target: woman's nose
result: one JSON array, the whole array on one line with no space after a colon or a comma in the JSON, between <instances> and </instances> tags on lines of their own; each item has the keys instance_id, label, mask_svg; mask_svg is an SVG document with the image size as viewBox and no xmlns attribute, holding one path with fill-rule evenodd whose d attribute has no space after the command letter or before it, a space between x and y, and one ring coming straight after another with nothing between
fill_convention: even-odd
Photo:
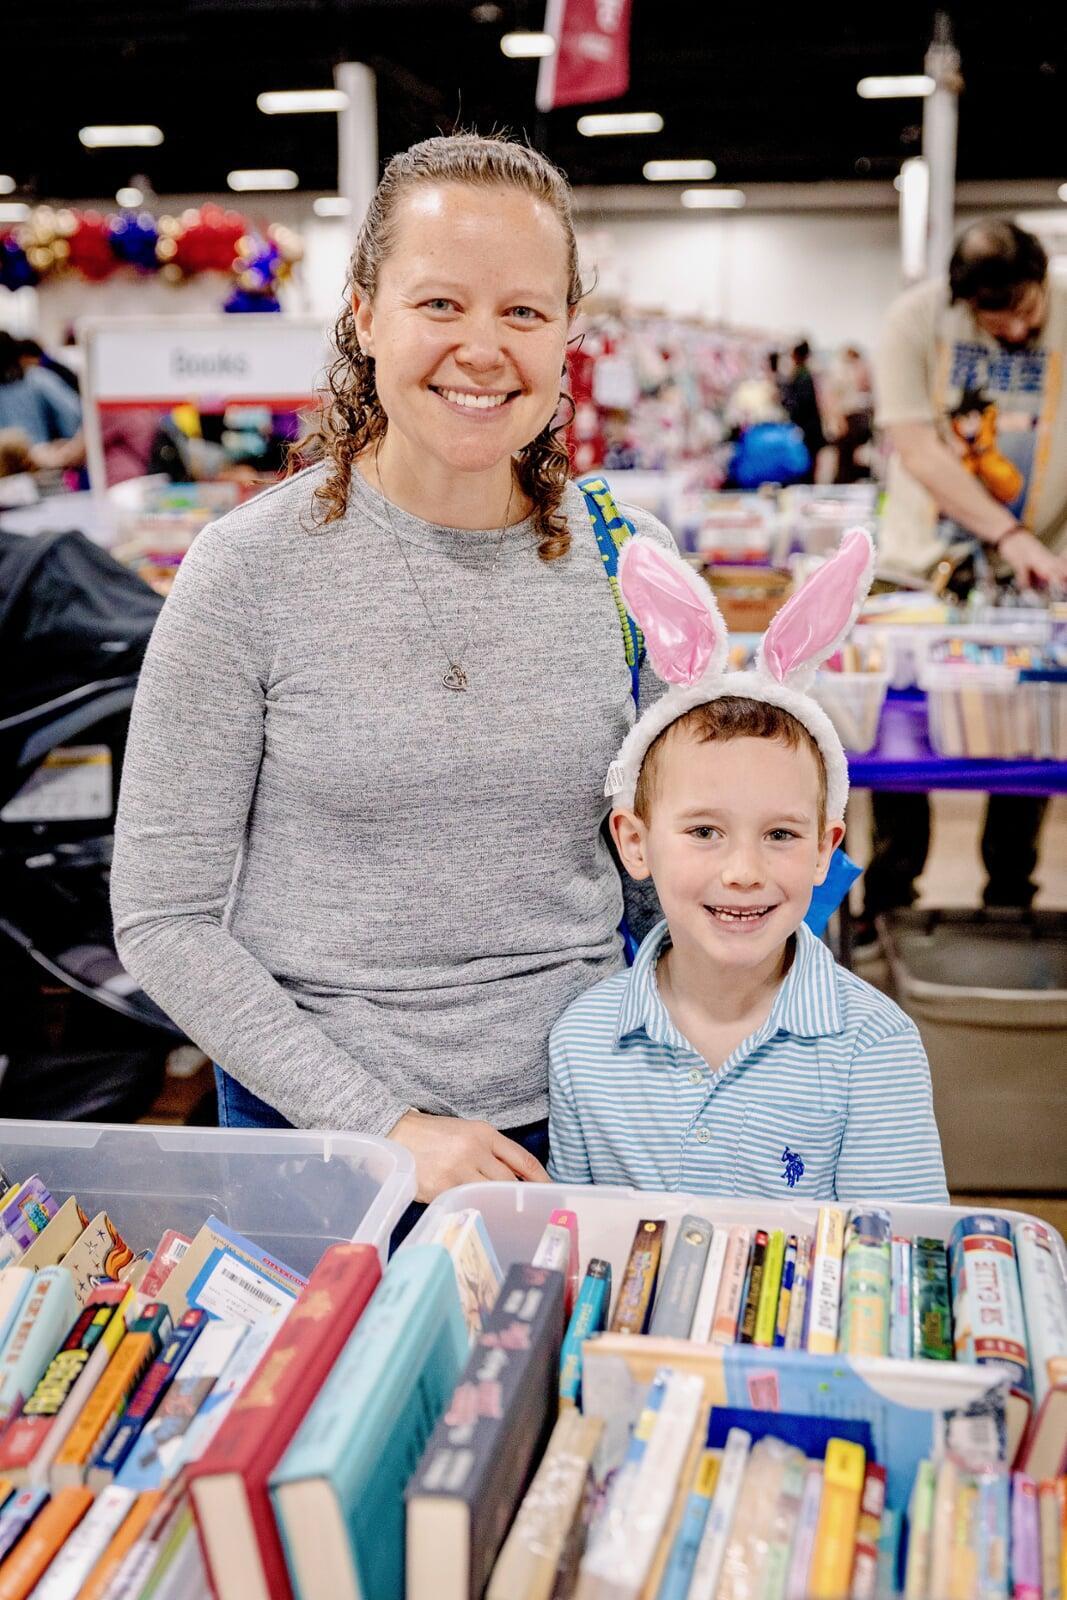
<instances>
[{"instance_id":1,"label":"woman's nose","mask_svg":"<svg viewBox=\"0 0 1067 1600\"><path fill-rule=\"evenodd\" d=\"M464 366L477 371L490 371L500 366L503 360L503 353L495 320L470 321L463 331L463 337L456 357Z\"/></svg>"}]
</instances>

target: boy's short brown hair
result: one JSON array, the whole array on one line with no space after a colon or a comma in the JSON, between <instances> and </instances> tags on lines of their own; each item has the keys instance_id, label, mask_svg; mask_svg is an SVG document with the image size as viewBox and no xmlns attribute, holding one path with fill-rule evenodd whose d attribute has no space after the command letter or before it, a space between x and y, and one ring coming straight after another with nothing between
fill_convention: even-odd
<instances>
[{"instance_id":1,"label":"boy's short brown hair","mask_svg":"<svg viewBox=\"0 0 1067 1600\"><path fill-rule=\"evenodd\" d=\"M815 758L819 781L818 824L821 835L826 823L827 781L825 765L820 749L808 729L796 718L779 706L739 696L724 696L693 708L664 729L649 747L641 767L635 792L634 809L643 822L649 821L657 786L658 770L663 749L668 741L684 733L699 743L747 737L778 740L792 749L808 748Z\"/></svg>"}]
</instances>

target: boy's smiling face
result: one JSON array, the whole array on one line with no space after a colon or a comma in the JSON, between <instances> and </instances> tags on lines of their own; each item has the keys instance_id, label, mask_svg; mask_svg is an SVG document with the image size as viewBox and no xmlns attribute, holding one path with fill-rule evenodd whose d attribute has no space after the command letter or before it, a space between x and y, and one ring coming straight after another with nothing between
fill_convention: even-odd
<instances>
[{"instance_id":1,"label":"boy's smiling face","mask_svg":"<svg viewBox=\"0 0 1067 1600\"><path fill-rule=\"evenodd\" d=\"M748 971L765 965L796 931L808 910L813 888L824 880L832 852L845 833L842 824L821 825L819 772L816 757L806 744L793 749L780 739L747 737L701 740L684 731L667 737L657 759L657 781L647 821L628 810L614 813L611 826L625 866L634 878L652 877L677 950L705 959L718 968Z\"/></svg>"}]
</instances>

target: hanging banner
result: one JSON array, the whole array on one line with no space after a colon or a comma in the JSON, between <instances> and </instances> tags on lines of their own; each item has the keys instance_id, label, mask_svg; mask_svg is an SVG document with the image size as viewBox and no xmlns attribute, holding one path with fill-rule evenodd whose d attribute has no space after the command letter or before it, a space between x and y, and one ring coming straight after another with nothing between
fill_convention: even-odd
<instances>
[{"instance_id":1,"label":"hanging banner","mask_svg":"<svg viewBox=\"0 0 1067 1600\"><path fill-rule=\"evenodd\" d=\"M541 59L536 96L537 110L544 112L558 107L609 100L625 94L629 86L629 48L631 0L548 0L545 30L557 41L554 53Z\"/></svg>"}]
</instances>

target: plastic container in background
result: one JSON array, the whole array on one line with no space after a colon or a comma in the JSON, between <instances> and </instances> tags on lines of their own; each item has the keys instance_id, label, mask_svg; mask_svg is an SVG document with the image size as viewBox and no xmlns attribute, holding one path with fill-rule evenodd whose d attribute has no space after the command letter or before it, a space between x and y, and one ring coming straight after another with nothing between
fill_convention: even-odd
<instances>
[{"instance_id":1,"label":"plastic container in background","mask_svg":"<svg viewBox=\"0 0 1067 1600\"><path fill-rule=\"evenodd\" d=\"M871 750L877 741L879 725L889 683L889 672L844 672L822 671L817 674L813 691L814 697L827 714L847 751L864 754Z\"/></svg>"},{"instance_id":2,"label":"plastic container in background","mask_svg":"<svg viewBox=\"0 0 1067 1600\"><path fill-rule=\"evenodd\" d=\"M896 1000L918 1025L930 1061L936 1113L950 1188L978 1193L1067 1192L1067 1083L1064 1042L1067 1025L1067 912L992 910L920 910L911 908L893 911L878 921Z\"/></svg>"},{"instance_id":3,"label":"plastic container in background","mask_svg":"<svg viewBox=\"0 0 1067 1600\"><path fill-rule=\"evenodd\" d=\"M582 1268L592 1256L611 1261L613 1294L618 1291L637 1224L644 1218L665 1218L667 1225L663 1260L668 1259L680 1220L687 1212L703 1216L716 1225L746 1224L760 1228L813 1233L820 1202L719 1197L645 1191L630 1188L483 1182L451 1189L434 1201L404 1243L418 1244L440 1215L473 1207L481 1212L504 1272L514 1263L530 1260L552 1211L558 1206L577 1212ZM870 1201L891 1211L895 1233L947 1240L956 1221L975 1208L894 1204L871 1196ZM1067 1274L1067 1251L1060 1236L1050 1228L1061 1269ZM1003 1210L998 1213L1012 1221L1035 1220L1019 1212Z\"/></svg>"},{"instance_id":4,"label":"plastic container in background","mask_svg":"<svg viewBox=\"0 0 1067 1600\"><path fill-rule=\"evenodd\" d=\"M1031 698L1035 745L1033 754L1039 759L1067 762L1067 682L1044 679L1024 672L1022 676L1022 686Z\"/></svg>"},{"instance_id":5,"label":"plastic container in background","mask_svg":"<svg viewBox=\"0 0 1067 1600\"><path fill-rule=\"evenodd\" d=\"M415 1193L414 1160L405 1149L384 1139L341 1132L207 1129L0 1119L0 1165L16 1180L37 1172L60 1203L73 1193L90 1217L105 1208L124 1238L135 1249L152 1249L168 1227L193 1235L211 1213L302 1274L308 1276L328 1244L351 1239L376 1246L384 1262L392 1229Z\"/></svg>"},{"instance_id":6,"label":"plastic container in background","mask_svg":"<svg viewBox=\"0 0 1067 1600\"><path fill-rule=\"evenodd\" d=\"M922 671L921 682L927 694L930 744L939 755L951 758L990 759L1028 759L1036 756L1038 746L1033 685L1020 685L1016 668L929 662Z\"/></svg>"}]
</instances>

